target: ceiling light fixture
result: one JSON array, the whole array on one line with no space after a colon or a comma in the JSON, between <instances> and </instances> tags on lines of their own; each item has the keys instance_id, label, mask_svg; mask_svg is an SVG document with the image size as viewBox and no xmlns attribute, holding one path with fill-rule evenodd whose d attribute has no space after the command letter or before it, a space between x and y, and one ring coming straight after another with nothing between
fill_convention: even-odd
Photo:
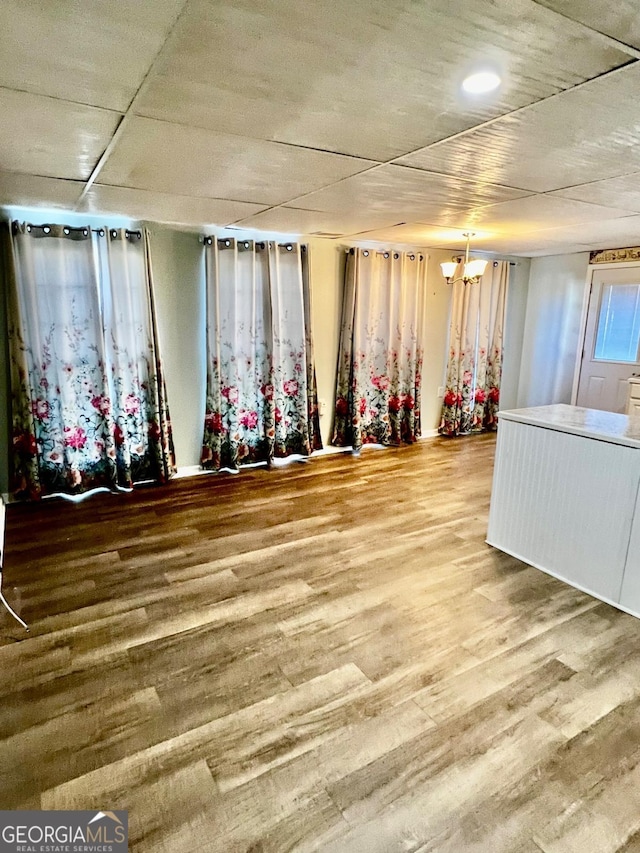
<instances>
[{"instance_id":1,"label":"ceiling light fixture","mask_svg":"<svg viewBox=\"0 0 640 853\"><path fill-rule=\"evenodd\" d=\"M461 280L464 284L476 284L484 273L488 263L487 260L479 259L469 260L469 247L471 237L475 236L475 232L466 232L462 235L466 238L466 247L464 260L463 275L456 278L455 273L458 266L462 261L462 258L454 256L450 262L445 262L441 263L441 267L442 273L448 284L453 284Z\"/></svg>"},{"instance_id":2,"label":"ceiling light fixture","mask_svg":"<svg viewBox=\"0 0 640 853\"><path fill-rule=\"evenodd\" d=\"M501 79L499 75L492 71L483 71L469 75L462 83L462 87L465 92L472 94L482 94L495 90L501 83Z\"/></svg>"}]
</instances>

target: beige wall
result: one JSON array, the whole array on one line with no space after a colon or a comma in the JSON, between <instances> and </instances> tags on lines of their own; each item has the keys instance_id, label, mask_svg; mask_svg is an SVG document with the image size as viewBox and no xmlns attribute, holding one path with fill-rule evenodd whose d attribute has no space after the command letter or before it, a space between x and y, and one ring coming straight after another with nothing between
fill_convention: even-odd
<instances>
[{"instance_id":1,"label":"beige wall","mask_svg":"<svg viewBox=\"0 0 640 853\"><path fill-rule=\"evenodd\" d=\"M203 431L206 394L206 310L203 253L203 247L195 233L182 232L150 224L150 245L159 339L165 375L177 465L182 468L199 465Z\"/></svg>"},{"instance_id":2,"label":"beige wall","mask_svg":"<svg viewBox=\"0 0 640 853\"><path fill-rule=\"evenodd\" d=\"M518 390L518 406L534 406L555 403L570 403L573 380L580 339L582 310L589 259L589 252L575 254L532 258L526 312L526 321L522 346L522 360Z\"/></svg>"},{"instance_id":3,"label":"beige wall","mask_svg":"<svg viewBox=\"0 0 640 853\"><path fill-rule=\"evenodd\" d=\"M206 386L206 312L202 246L196 233L149 224L159 334L173 428L176 461L179 468L190 469L199 465ZM346 256L344 245L332 240L309 238L312 299L312 316L319 400L323 403L321 421L322 442L328 446L332 426L344 268ZM438 427L442 402L439 389L444 385L451 290L442 277L439 264L451 256L450 251L421 249L428 257L425 306L422 423L423 435L433 434ZM518 266L512 268L512 285L508 304L507 333L503 385L503 407L515 406L518 381L522 372L520 364L529 268L528 260L519 259ZM64 213L57 215L24 211L23 218L33 221L75 222L80 217ZM81 217L83 222L106 223L102 218ZM6 482L6 464L0 466L0 482ZM111 220L116 225L130 224L125 220Z\"/></svg>"}]
</instances>

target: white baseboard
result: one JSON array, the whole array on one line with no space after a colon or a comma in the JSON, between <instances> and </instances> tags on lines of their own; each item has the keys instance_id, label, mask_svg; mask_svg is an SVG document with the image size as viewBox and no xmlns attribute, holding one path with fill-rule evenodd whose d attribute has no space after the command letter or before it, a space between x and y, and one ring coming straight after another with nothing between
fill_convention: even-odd
<instances>
[{"instance_id":1,"label":"white baseboard","mask_svg":"<svg viewBox=\"0 0 640 853\"><path fill-rule=\"evenodd\" d=\"M342 447L331 445L326 445L320 450L316 450L311 453L310 457L296 457L295 462L327 455L333 455L353 452L353 446L348 446ZM218 472L208 469L202 469L199 465L179 466L173 479L202 475L205 474L213 474ZM435 438L439 436L438 429L433 429L425 432L421 435L419 440ZM246 468L253 467L257 467L266 463L256 463L256 466L241 466ZM286 464L287 460L276 460L282 463ZM375 447L384 448L382 444ZM371 447L371 445L364 445L364 447ZM231 473L239 473L235 471Z\"/></svg>"},{"instance_id":2,"label":"white baseboard","mask_svg":"<svg viewBox=\"0 0 640 853\"><path fill-rule=\"evenodd\" d=\"M211 473L215 473L210 470L204 469L199 465L192 465L190 466L184 466L178 467L174 475L174 479L177 478L189 477L194 476Z\"/></svg>"},{"instance_id":3,"label":"white baseboard","mask_svg":"<svg viewBox=\"0 0 640 853\"><path fill-rule=\"evenodd\" d=\"M311 455L313 457L325 455L331 455L348 452L352 452L352 447L350 446L343 447L328 445L319 450L314 450Z\"/></svg>"}]
</instances>

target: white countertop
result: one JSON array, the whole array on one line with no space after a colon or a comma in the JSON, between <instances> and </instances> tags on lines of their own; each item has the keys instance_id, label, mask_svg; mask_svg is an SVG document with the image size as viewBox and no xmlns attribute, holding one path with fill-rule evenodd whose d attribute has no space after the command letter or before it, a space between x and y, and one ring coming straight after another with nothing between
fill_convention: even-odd
<instances>
[{"instance_id":1,"label":"white countertop","mask_svg":"<svg viewBox=\"0 0 640 853\"><path fill-rule=\"evenodd\" d=\"M621 414L561 404L524 408L499 412L499 419L509 420L557 431L574 434L593 439L640 449L640 417L631 417Z\"/></svg>"}]
</instances>

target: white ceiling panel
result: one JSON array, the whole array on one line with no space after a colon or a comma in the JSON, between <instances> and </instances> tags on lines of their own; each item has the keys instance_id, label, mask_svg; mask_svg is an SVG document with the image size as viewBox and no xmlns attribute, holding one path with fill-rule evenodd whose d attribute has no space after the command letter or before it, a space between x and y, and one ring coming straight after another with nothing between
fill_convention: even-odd
<instances>
[{"instance_id":1,"label":"white ceiling panel","mask_svg":"<svg viewBox=\"0 0 640 853\"><path fill-rule=\"evenodd\" d=\"M468 228L478 227L484 231L496 234L521 234L539 230L614 219L631 215L635 211L627 209L622 210L571 200L550 195L536 195L483 207L467 211L463 218L463 225ZM454 225L460 223L460 214L452 214L448 224Z\"/></svg>"},{"instance_id":2,"label":"white ceiling panel","mask_svg":"<svg viewBox=\"0 0 640 853\"><path fill-rule=\"evenodd\" d=\"M410 223L401 225L370 230L361 237L371 240L400 245L410 245L415 247L449 249L453 251L465 250L466 240L461 230L418 223Z\"/></svg>"},{"instance_id":3,"label":"white ceiling panel","mask_svg":"<svg viewBox=\"0 0 640 853\"><path fill-rule=\"evenodd\" d=\"M75 205L84 187L84 182L76 182L10 172L0 172L0 205L30 207L30 206L72 209Z\"/></svg>"},{"instance_id":4,"label":"white ceiling panel","mask_svg":"<svg viewBox=\"0 0 640 853\"><path fill-rule=\"evenodd\" d=\"M227 225L263 209L260 205L228 200L188 197L158 193L141 190L93 184L78 209L83 212L122 215L137 219L190 225L209 224Z\"/></svg>"},{"instance_id":5,"label":"white ceiling panel","mask_svg":"<svg viewBox=\"0 0 640 853\"><path fill-rule=\"evenodd\" d=\"M368 168L372 165L369 161L265 141L245 138L143 118L133 117L99 177L101 183L176 194L254 202L263 206L278 204Z\"/></svg>"},{"instance_id":6,"label":"white ceiling panel","mask_svg":"<svg viewBox=\"0 0 640 853\"><path fill-rule=\"evenodd\" d=\"M42 2L38 0L0 0L0 86L17 89L122 111L126 110L184 4L184 0L141 0L119 3L108 0L66 0L62 2Z\"/></svg>"},{"instance_id":7,"label":"white ceiling panel","mask_svg":"<svg viewBox=\"0 0 640 853\"><path fill-rule=\"evenodd\" d=\"M640 246L640 216L636 215L622 219L582 224L578 226L570 226L550 231L540 231L536 236L540 241L555 240L562 240L568 242L580 243L592 249L617 248L628 246Z\"/></svg>"},{"instance_id":8,"label":"white ceiling panel","mask_svg":"<svg viewBox=\"0 0 640 853\"><path fill-rule=\"evenodd\" d=\"M570 254L589 251L589 247L578 241L573 242L559 237L553 238L542 232L527 236L494 238L486 248L487 253L498 255L508 255L526 257L532 257ZM483 246L477 246L480 254L483 250Z\"/></svg>"},{"instance_id":9,"label":"white ceiling panel","mask_svg":"<svg viewBox=\"0 0 640 853\"><path fill-rule=\"evenodd\" d=\"M88 178L121 119L120 114L91 107L31 94L0 88L0 162L4 170L20 172L36 175L72 179L84 179Z\"/></svg>"},{"instance_id":10,"label":"white ceiling panel","mask_svg":"<svg viewBox=\"0 0 640 853\"><path fill-rule=\"evenodd\" d=\"M640 170L640 126L636 103L640 85L640 65L634 65L498 120L488 125L403 158L399 162L416 167L453 174L465 175L490 182L543 192Z\"/></svg>"},{"instance_id":11,"label":"white ceiling panel","mask_svg":"<svg viewBox=\"0 0 640 853\"><path fill-rule=\"evenodd\" d=\"M620 207L640 213L640 172L637 173L576 186L561 190L555 191L550 195L613 207Z\"/></svg>"},{"instance_id":12,"label":"white ceiling panel","mask_svg":"<svg viewBox=\"0 0 640 853\"><path fill-rule=\"evenodd\" d=\"M570 87L628 62L629 56L586 29L529 0L425 0L316 0L312 4L293 0L223 0L214 4L205 0L192 0L158 63L157 72L136 103L136 113L258 138L275 140L384 161ZM501 70L505 85L493 96L462 98L459 83L468 71L489 64Z\"/></svg>"},{"instance_id":13,"label":"white ceiling panel","mask_svg":"<svg viewBox=\"0 0 640 853\"><path fill-rule=\"evenodd\" d=\"M357 214L363 211L386 216L392 221L426 220L436 224L446 220L447 224L455 215L476 206L519 197L527 193L511 189L461 180L445 175L437 175L393 165L386 165L349 178L335 185L313 193L291 202L291 206L331 213L342 213Z\"/></svg>"},{"instance_id":14,"label":"white ceiling panel","mask_svg":"<svg viewBox=\"0 0 640 853\"><path fill-rule=\"evenodd\" d=\"M238 223L243 227L277 231L288 233L338 235L352 234L390 224L396 221L392 215L378 215L365 211L350 213L329 213L320 211L301 209L284 206L262 212Z\"/></svg>"},{"instance_id":15,"label":"white ceiling panel","mask_svg":"<svg viewBox=\"0 0 640 853\"><path fill-rule=\"evenodd\" d=\"M640 49L640 18L637 0L618 0L614 3L605 3L600 0L536 0L542 5L564 15L569 18L616 39L621 42Z\"/></svg>"}]
</instances>

